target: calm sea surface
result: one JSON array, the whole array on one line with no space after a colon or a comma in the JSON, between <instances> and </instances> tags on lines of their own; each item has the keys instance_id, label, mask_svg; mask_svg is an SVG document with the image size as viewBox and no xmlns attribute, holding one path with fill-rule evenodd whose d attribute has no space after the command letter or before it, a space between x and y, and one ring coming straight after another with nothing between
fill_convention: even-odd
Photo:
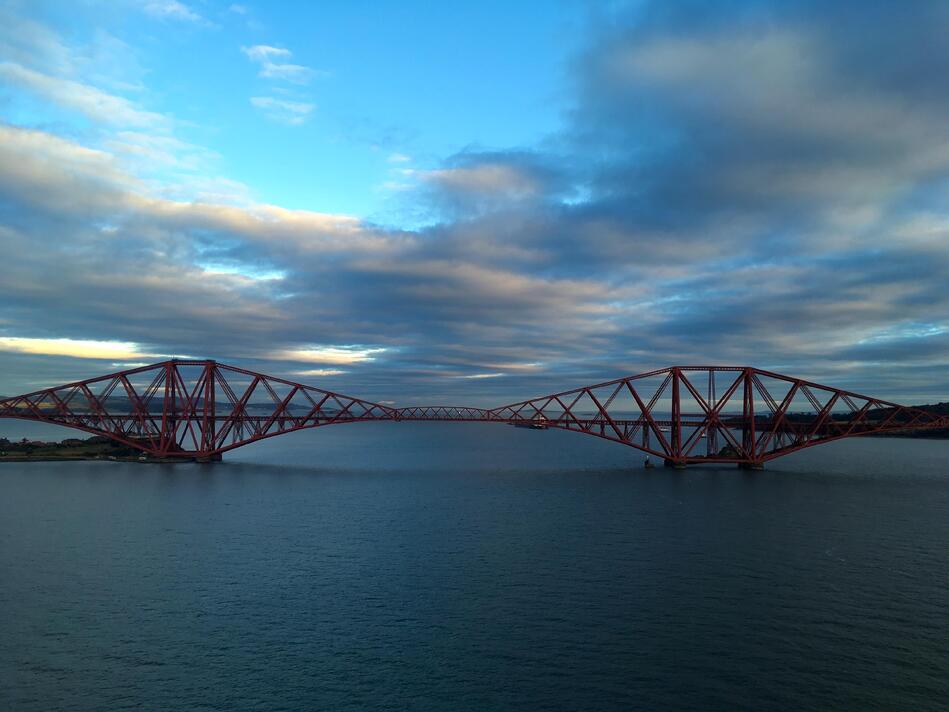
<instances>
[{"instance_id":1,"label":"calm sea surface","mask_svg":"<svg viewBox=\"0 0 949 712\"><path fill-rule=\"evenodd\" d=\"M803 452L752 474L734 469L645 470L636 451L572 433L522 430L493 424L351 424L285 436L231 453L222 465L144 465L109 462L0 464L0 710L366 710L677 710L938 710L949 706L949 441L865 439L841 442ZM25 426L0 422L0 435L17 436Z\"/></svg>"}]
</instances>

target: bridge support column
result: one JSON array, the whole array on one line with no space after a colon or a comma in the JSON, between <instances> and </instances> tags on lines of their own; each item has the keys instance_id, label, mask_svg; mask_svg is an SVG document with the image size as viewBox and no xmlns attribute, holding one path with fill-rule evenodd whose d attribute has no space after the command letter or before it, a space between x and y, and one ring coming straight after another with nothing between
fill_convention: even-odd
<instances>
[{"instance_id":1,"label":"bridge support column","mask_svg":"<svg viewBox=\"0 0 949 712\"><path fill-rule=\"evenodd\" d=\"M220 453L216 453L208 456L200 456L195 458L196 462L204 464L218 462L222 462L224 456Z\"/></svg>"},{"instance_id":2,"label":"bridge support column","mask_svg":"<svg viewBox=\"0 0 949 712\"><path fill-rule=\"evenodd\" d=\"M745 463L740 463L736 466L740 469L759 471L763 471L765 468L763 462L749 462Z\"/></svg>"},{"instance_id":3,"label":"bridge support column","mask_svg":"<svg viewBox=\"0 0 949 712\"><path fill-rule=\"evenodd\" d=\"M667 458L664 461L664 467L677 469L680 470L686 469L687 465L685 462L677 461Z\"/></svg>"}]
</instances>

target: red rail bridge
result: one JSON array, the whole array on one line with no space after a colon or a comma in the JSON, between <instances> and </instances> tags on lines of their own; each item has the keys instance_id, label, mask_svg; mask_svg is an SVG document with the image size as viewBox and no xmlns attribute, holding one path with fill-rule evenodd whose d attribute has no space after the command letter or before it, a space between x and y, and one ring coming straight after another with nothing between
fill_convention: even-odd
<instances>
[{"instance_id":1,"label":"red rail bridge","mask_svg":"<svg viewBox=\"0 0 949 712\"><path fill-rule=\"evenodd\" d=\"M560 428L624 444L678 467L693 463L731 463L754 468L789 453L842 438L904 430L949 428L949 418L882 400L751 367L707 366L675 366L488 409L470 407L430 406L396 408L208 360L170 360L0 400L0 417L24 419L74 428L111 439L156 457L216 460L229 450L288 432L331 425L375 421L451 421L504 423L541 429Z\"/></svg>"}]
</instances>

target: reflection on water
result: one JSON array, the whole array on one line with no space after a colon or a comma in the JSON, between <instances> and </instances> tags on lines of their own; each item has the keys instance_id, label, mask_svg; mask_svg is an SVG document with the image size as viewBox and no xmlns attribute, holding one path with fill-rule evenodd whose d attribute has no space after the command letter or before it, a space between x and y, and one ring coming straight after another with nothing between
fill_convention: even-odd
<instances>
[{"instance_id":1,"label":"reflection on water","mask_svg":"<svg viewBox=\"0 0 949 712\"><path fill-rule=\"evenodd\" d=\"M383 423L340 426L285 436L230 453L223 465L144 465L110 462L2 464L0 483L0 708L17 709L525 709L939 709L949 697L949 577L949 441L867 439L838 442L771 463L765 473L711 468L643 470L640 452L573 433L525 430L490 424Z\"/></svg>"}]
</instances>

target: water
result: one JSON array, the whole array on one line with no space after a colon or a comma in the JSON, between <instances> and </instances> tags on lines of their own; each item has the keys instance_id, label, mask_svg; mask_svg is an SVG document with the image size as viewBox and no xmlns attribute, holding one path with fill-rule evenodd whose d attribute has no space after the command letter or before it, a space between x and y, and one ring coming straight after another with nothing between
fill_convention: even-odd
<instances>
[{"instance_id":1,"label":"water","mask_svg":"<svg viewBox=\"0 0 949 712\"><path fill-rule=\"evenodd\" d=\"M753 474L734 469L642 470L642 456L619 445L559 431L530 431L489 424L392 424L347 425L285 436L229 454L224 465L144 465L108 462L0 464L0 710L215 710L272 709L553 710L706 709L720 710L945 709L949 688L949 441L865 439L843 441L792 456Z\"/></svg>"}]
</instances>

